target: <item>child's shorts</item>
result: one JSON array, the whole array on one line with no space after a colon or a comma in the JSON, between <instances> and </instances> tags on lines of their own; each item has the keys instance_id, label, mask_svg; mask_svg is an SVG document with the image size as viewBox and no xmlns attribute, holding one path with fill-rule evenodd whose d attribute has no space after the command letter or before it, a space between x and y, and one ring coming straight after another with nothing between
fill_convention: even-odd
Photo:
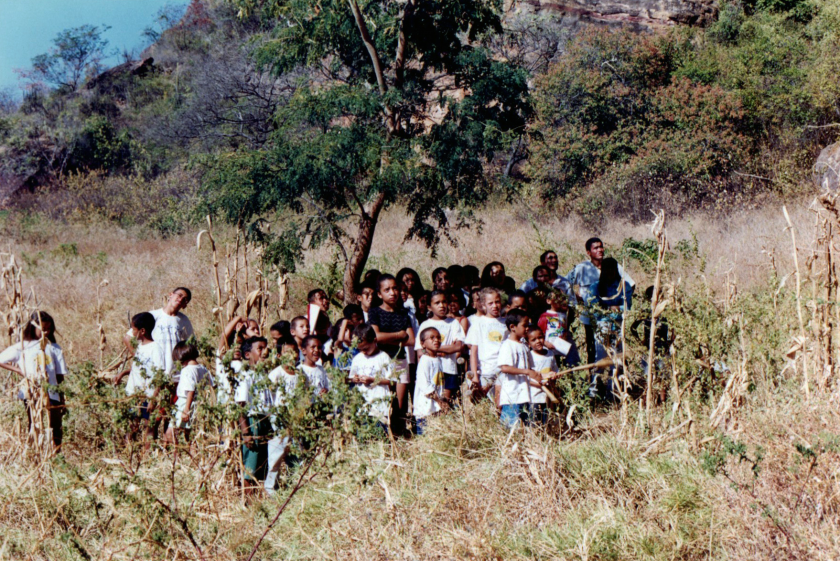
<instances>
[{"instance_id":1,"label":"child's shorts","mask_svg":"<svg viewBox=\"0 0 840 561\"><path fill-rule=\"evenodd\" d=\"M460 377L458 374L454 374L444 373L444 389L453 391L458 389L460 386Z\"/></svg>"},{"instance_id":2,"label":"child's shorts","mask_svg":"<svg viewBox=\"0 0 840 561\"><path fill-rule=\"evenodd\" d=\"M407 359L395 359L395 372L399 377L399 383L404 384L410 384L412 381Z\"/></svg>"}]
</instances>

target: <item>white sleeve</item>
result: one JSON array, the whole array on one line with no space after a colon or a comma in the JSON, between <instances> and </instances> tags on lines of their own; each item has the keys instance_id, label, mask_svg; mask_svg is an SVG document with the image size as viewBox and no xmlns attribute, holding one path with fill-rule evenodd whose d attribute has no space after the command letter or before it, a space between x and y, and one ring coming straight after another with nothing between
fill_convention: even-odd
<instances>
[{"instance_id":1,"label":"white sleeve","mask_svg":"<svg viewBox=\"0 0 840 561\"><path fill-rule=\"evenodd\" d=\"M4 350L0 355L0 363L17 363L21 356L21 343L16 344L11 346Z\"/></svg>"},{"instance_id":2,"label":"white sleeve","mask_svg":"<svg viewBox=\"0 0 840 561\"><path fill-rule=\"evenodd\" d=\"M421 389L421 395L426 395L432 391L433 391L433 368L434 362L429 356L421 357L421 362L418 367L417 376L417 381L418 385Z\"/></svg>"},{"instance_id":3,"label":"white sleeve","mask_svg":"<svg viewBox=\"0 0 840 561\"><path fill-rule=\"evenodd\" d=\"M358 362L355 358L361 355L361 352L354 357L351 361L349 372L349 376L357 376L358 374Z\"/></svg>"},{"instance_id":4,"label":"white sleeve","mask_svg":"<svg viewBox=\"0 0 840 561\"><path fill-rule=\"evenodd\" d=\"M630 286L635 287L636 283L635 282L629 274L625 271L621 265L619 265L618 268L620 276L627 282Z\"/></svg>"},{"instance_id":5,"label":"white sleeve","mask_svg":"<svg viewBox=\"0 0 840 561\"><path fill-rule=\"evenodd\" d=\"M452 331L452 342L461 341L465 341L466 335L460 322L456 321L451 324L450 328Z\"/></svg>"},{"instance_id":6,"label":"white sleeve","mask_svg":"<svg viewBox=\"0 0 840 561\"><path fill-rule=\"evenodd\" d=\"M465 337L465 343L468 345L472 345L477 346L481 344L480 337L480 332L481 330L477 328L477 322L472 324L470 328Z\"/></svg>"},{"instance_id":7,"label":"white sleeve","mask_svg":"<svg viewBox=\"0 0 840 561\"><path fill-rule=\"evenodd\" d=\"M184 332L186 335L185 340L193 336L194 332L192 327L192 323L188 317L184 314Z\"/></svg>"},{"instance_id":8,"label":"white sleeve","mask_svg":"<svg viewBox=\"0 0 840 561\"><path fill-rule=\"evenodd\" d=\"M183 383L183 387L184 391L196 391L197 383L197 373L195 368L190 368L185 373L182 369L180 382Z\"/></svg>"},{"instance_id":9,"label":"white sleeve","mask_svg":"<svg viewBox=\"0 0 840 561\"><path fill-rule=\"evenodd\" d=\"M497 366L511 366L516 367L516 359L513 352L514 348L513 345L508 343L509 340L505 340L502 344L499 350L497 358Z\"/></svg>"},{"instance_id":10,"label":"white sleeve","mask_svg":"<svg viewBox=\"0 0 840 561\"><path fill-rule=\"evenodd\" d=\"M238 403L250 403L250 385L248 382L248 380L243 377L238 380L238 382L234 395L234 401Z\"/></svg>"},{"instance_id":11,"label":"white sleeve","mask_svg":"<svg viewBox=\"0 0 840 561\"><path fill-rule=\"evenodd\" d=\"M52 359L54 363L55 371L56 375L60 375L65 376L68 372L65 360L63 354L63 350L59 348L54 345L50 345L50 349L52 354Z\"/></svg>"}]
</instances>

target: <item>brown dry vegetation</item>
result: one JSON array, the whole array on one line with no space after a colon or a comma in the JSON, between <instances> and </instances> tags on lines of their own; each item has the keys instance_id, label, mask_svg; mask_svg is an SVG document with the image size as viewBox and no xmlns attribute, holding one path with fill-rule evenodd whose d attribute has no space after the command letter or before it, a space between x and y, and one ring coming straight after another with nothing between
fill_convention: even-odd
<instances>
[{"instance_id":1,"label":"brown dry vegetation","mask_svg":"<svg viewBox=\"0 0 840 561\"><path fill-rule=\"evenodd\" d=\"M559 440L530 430L503 431L487 407L474 408L433 421L428 435L414 440L347 447L337 452L340 462L320 471L293 500L254 558L311 559L835 559L840 557L840 502L836 371L815 377L819 351L812 334L812 317L821 318L824 261L808 261L818 233L809 200L788 208L797 231L802 278L806 352L784 360L793 335L799 334L789 234L780 207L771 207L723 216L700 216L668 223L670 245L697 237L699 257L671 259L665 278L680 294L665 314L680 333L676 346L689 359L698 343L736 336L730 347L713 347L707 359L723 361L746 382L723 391L729 375L692 381L691 360L681 362L667 401L654 409L650 424L639 401L574 414ZM0 557L35 559L196 559L201 557L178 521L182 517L206 559L245 559L289 491L246 507L217 456L213 428L199 430L200 455L173 463L172 455L161 449L142 462L106 436L96 408L71 399L64 456L38 463L23 445L24 412L13 396L11 379L0 374ZM102 292L103 323L108 340L106 359L117 354L127 314L158 307L169 289L182 284L196 289L188 313L200 335L212 333L213 286L208 249L196 250L194 234L162 240L93 221L59 224L39 218L5 217L3 250L15 253L24 268L24 285L34 288L43 308L54 314L70 368L99 357L96 323L96 286L106 277L111 283ZM485 211L483 229L459 233L459 247L443 247L434 261L421 245L401 242L408 220L396 210L383 217L369 266L389 271L412 265L425 279L435 264L504 262L517 282L525 279L543 249L556 248L565 272L582 257L582 245L592 230L573 218L529 218L539 210L520 207ZM302 294L315 283L327 280L332 253L325 248L311 255L291 283L292 313L302 309ZM611 220L596 231L614 251L628 238L648 239L649 227ZM640 261L627 262L641 288L651 282ZM713 410L722 402L732 407L713 423ZM807 397L802 386L806 368L812 382ZM718 311L704 324L702 309Z\"/></svg>"}]
</instances>

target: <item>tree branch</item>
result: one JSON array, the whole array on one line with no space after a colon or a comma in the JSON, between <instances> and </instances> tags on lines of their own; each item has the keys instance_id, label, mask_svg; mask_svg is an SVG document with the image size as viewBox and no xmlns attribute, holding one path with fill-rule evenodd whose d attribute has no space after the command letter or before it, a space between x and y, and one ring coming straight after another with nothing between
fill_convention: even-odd
<instances>
[{"instance_id":1,"label":"tree branch","mask_svg":"<svg viewBox=\"0 0 840 561\"><path fill-rule=\"evenodd\" d=\"M356 0L348 0L352 12L360 32L363 41L370 55L380 92L384 96L387 92L387 87L381 61L375 46L369 32Z\"/></svg>"}]
</instances>

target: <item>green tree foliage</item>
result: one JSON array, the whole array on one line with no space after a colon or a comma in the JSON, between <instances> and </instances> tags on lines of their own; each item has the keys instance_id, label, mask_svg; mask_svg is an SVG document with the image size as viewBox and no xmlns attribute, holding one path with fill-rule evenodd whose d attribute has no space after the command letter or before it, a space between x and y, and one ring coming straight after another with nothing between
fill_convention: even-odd
<instances>
[{"instance_id":1,"label":"green tree foliage","mask_svg":"<svg viewBox=\"0 0 840 561\"><path fill-rule=\"evenodd\" d=\"M390 0L309 2L275 0L261 4L263 16L279 20L272 37L256 54L257 63L281 75L305 67L308 76L286 107L281 108L276 119L281 124L272 147L267 150L231 153L207 160L206 185L211 208L232 222L251 225L252 235L276 248L298 251L301 245L279 242L259 229L259 220L277 210L292 210L304 224L309 246L329 239L341 246L346 262L344 285L346 298L351 298L369 252L381 210L395 203L406 203L413 220L407 236L425 240L433 248L469 216L468 209L487 199L492 187L485 168L498 149L508 146L515 131L521 131L529 112L526 72L512 64L495 59L483 44L488 35L500 31L499 3L484 0L394 1ZM352 247L344 248L347 236L335 226L348 216L357 217L357 230L352 236ZM256 2L236 1L244 13L256 8ZM295 256L287 251L281 261L291 264ZM280 237L303 237L293 232L283 232Z\"/></svg>"},{"instance_id":2,"label":"green tree foliage","mask_svg":"<svg viewBox=\"0 0 840 561\"><path fill-rule=\"evenodd\" d=\"M540 181L546 198L568 197L601 177L610 176L609 182L615 196L630 192L643 196L667 188L695 201L710 192L708 185L725 185L729 174L745 155L746 144L742 135L744 115L739 98L715 85L705 85L675 75L684 45L671 35L642 36L627 31L618 33L596 30L583 34L548 72L537 80L535 99L537 118L533 128L539 134L531 164L531 172Z\"/></svg>"},{"instance_id":3,"label":"green tree foliage","mask_svg":"<svg viewBox=\"0 0 840 561\"><path fill-rule=\"evenodd\" d=\"M109 42L101 35L111 27L107 26L100 27L87 24L79 27L71 28L61 31L52 42L54 46L49 53L40 54L33 58L31 71L23 73L24 77L37 82L42 82L72 91L76 90L86 76L94 74L100 70L101 61L107 56L105 51Z\"/></svg>"}]
</instances>

